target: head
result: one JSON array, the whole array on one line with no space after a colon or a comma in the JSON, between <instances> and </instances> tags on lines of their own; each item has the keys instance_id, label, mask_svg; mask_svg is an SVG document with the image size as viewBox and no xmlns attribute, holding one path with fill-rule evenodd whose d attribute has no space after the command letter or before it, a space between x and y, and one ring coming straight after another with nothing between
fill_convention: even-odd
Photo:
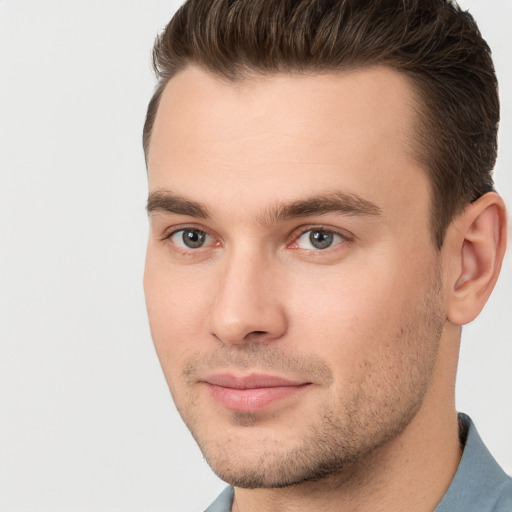
<instances>
[{"instance_id":1,"label":"head","mask_svg":"<svg viewBox=\"0 0 512 512\"><path fill-rule=\"evenodd\" d=\"M282 487L335 475L352 475L354 466L369 465L378 453L387 461L392 446L419 445L418 432L427 432L437 418L454 414L453 394L460 326L478 314L495 283L504 249L504 207L491 188L498 117L496 83L488 49L470 16L442 0L378 1L197 0L187 2L174 17L154 48L160 82L149 106L144 135L150 194L148 205L151 223L145 278L145 289L153 340L176 405L214 470L227 481L242 487Z\"/></svg>"}]
</instances>

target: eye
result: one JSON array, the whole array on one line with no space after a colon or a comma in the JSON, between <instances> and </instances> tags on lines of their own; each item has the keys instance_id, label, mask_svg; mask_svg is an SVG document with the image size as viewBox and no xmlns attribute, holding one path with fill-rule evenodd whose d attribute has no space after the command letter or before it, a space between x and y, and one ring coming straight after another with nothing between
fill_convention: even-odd
<instances>
[{"instance_id":1,"label":"eye","mask_svg":"<svg viewBox=\"0 0 512 512\"><path fill-rule=\"evenodd\" d=\"M173 232L168 238L177 246L184 249L198 249L206 245L211 242L211 238L208 234L203 231L196 229L189 228L187 229L183 229Z\"/></svg>"},{"instance_id":2,"label":"eye","mask_svg":"<svg viewBox=\"0 0 512 512\"><path fill-rule=\"evenodd\" d=\"M336 245L346 240L343 236L332 231L321 229L311 229L301 234L296 240L295 244L298 248L312 250L310 249L319 250L327 249L334 245Z\"/></svg>"}]
</instances>

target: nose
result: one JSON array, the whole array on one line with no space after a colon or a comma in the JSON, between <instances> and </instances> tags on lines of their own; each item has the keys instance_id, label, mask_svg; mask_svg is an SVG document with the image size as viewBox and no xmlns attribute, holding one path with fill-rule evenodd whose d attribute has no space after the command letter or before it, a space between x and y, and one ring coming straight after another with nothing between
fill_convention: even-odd
<instances>
[{"instance_id":1,"label":"nose","mask_svg":"<svg viewBox=\"0 0 512 512\"><path fill-rule=\"evenodd\" d=\"M219 340L226 344L243 344L255 341L266 342L277 340L283 336L287 330L288 324L286 312L282 302L284 283L283 274L271 262L262 257L257 257L247 254L234 255L225 261L218 283L217 291L211 309L208 321L210 333Z\"/></svg>"}]
</instances>

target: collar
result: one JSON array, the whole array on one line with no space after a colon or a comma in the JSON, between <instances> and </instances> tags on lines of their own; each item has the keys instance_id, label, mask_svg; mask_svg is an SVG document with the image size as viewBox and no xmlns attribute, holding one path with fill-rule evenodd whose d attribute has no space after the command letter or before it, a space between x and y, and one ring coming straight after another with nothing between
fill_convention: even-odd
<instances>
[{"instance_id":1,"label":"collar","mask_svg":"<svg viewBox=\"0 0 512 512\"><path fill-rule=\"evenodd\" d=\"M512 479L505 474L488 450L481 439L471 419L466 415L459 412L459 433L461 441L464 445L464 451L455 475L448 490L434 512L512 512Z\"/></svg>"}]
</instances>

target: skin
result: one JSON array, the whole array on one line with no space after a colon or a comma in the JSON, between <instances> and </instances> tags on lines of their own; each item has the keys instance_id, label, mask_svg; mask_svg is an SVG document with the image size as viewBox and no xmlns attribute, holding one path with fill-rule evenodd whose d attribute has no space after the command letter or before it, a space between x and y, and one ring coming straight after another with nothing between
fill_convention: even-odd
<instances>
[{"instance_id":1,"label":"skin","mask_svg":"<svg viewBox=\"0 0 512 512\"><path fill-rule=\"evenodd\" d=\"M153 341L176 406L217 475L236 486L234 510L433 510L448 487L460 457L454 401L454 386L461 324L478 314L495 282L504 247L504 207L495 193L470 208L450 227L442 251L435 249L428 220L431 202L428 174L414 157L415 94L400 74L380 67L344 73L309 76L254 77L233 85L190 66L172 79L165 89L155 121L148 158L150 230L144 284ZM263 374L301 384L277 400L262 402L256 392L228 407L212 390L211 376L222 374L235 380ZM497 234L492 259L480 241L492 231ZM197 246L186 246L183 230ZM315 232L326 248L309 238Z\"/></svg>"}]
</instances>

